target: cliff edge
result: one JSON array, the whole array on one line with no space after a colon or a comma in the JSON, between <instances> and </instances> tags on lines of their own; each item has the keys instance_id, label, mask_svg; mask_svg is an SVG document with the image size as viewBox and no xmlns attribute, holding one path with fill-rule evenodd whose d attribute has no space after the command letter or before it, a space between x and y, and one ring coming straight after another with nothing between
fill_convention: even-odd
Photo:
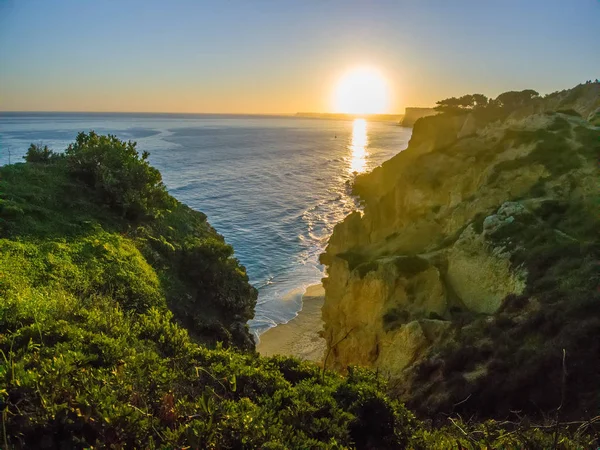
<instances>
[{"instance_id":1,"label":"cliff edge","mask_svg":"<svg viewBox=\"0 0 600 450\"><path fill-rule=\"evenodd\" d=\"M597 414L600 401L596 383L600 372L600 303L598 262L600 251L598 229L600 130L595 126L600 102L600 85L593 83L532 100L511 109L492 102L489 106L418 119L408 148L370 173L358 177L353 190L363 199L364 212L354 212L337 226L321 259L328 269L323 317L330 354L326 365L342 370L353 364L372 366L394 380L395 392L420 414L460 412L498 418L516 410L536 415L561 407L562 413L580 417Z\"/></svg>"}]
</instances>

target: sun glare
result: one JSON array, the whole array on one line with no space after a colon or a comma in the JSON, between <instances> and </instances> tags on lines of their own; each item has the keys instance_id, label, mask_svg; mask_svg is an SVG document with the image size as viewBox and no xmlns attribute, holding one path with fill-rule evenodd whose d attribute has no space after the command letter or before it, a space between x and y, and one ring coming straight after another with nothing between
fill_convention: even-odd
<instances>
[{"instance_id":1,"label":"sun glare","mask_svg":"<svg viewBox=\"0 0 600 450\"><path fill-rule=\"evenodd\" d=\"M367 67L360 67L347 72L338 82L334 92L333 101L334 112L353 114L379 114L388 112L389 102L389 90L385 79L379 71L373 68Z\"/></svg>"}]
</instances>

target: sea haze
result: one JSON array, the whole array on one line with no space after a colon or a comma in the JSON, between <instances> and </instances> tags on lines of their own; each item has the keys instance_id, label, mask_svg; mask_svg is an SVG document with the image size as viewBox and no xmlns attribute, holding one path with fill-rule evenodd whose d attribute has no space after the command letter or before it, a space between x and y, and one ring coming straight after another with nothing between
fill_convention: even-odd
<instances>
[{"instance_id":1,"label":"sea haze","mask_svg":"<svg viewBox=\"0 0 600 450\"><path fill-rule=\"evenodd\" d=\"M357 206L348 192L355 172L368 171L407 147L412 129L399 127L393 123L310 119L294 117L144 114L30 113L0 113L0 165L11 163L21 162L29 143L42 143L57 151L64 150L80 131L94 130L99 133L112 133L123 139L138 141L138 150L149 150L151 163L160 170L171 195L195 209L203 211L212 225L234 246L236 256L247 269L251 282L260 291L255 319L249 323L256 336L268 328L291 320L301 308L301 295L307 286L319 282L324 274L318 259L334 226Z\"/></svg>"}]
</instances>

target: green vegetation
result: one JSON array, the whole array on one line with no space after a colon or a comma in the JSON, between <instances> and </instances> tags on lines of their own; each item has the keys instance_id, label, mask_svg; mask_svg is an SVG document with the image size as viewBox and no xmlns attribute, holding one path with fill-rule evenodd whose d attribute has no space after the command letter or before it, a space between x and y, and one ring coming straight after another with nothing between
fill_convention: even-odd
<instances>
[{"instance_id":1,"label":"green vegetation","mask_svg":"<svg viewBox=\"0 0 600 450\"><path fill-rule=\"evenodd\" d=\"M428 427L387 394L386 383L376 372L350 367L346 377L291 358L259 358L255 353L245 322L252 316L257 293L248 283L244 268L232 257L232 248L211 228L203 214L191 210L168 195L157 171L147 164L147 154L139 155L133 143L124 143L111 136L80 134L63 156L32 145L26 158L28 162L0 168L0 447L5 448L303 448L420 449L529 447L575 449L592 442L583 435L545 432L525 424L501 426L496 422L465 423L455 418L440 428ZM407 270L416 270L412 259Z\"/></svg>"},{"instance_id":2,"label":"green vegetation","mask_svg":"<svg viewBox=\"0 0 600 450\"><path fill-rule=\"evenodd\" d=\"M488 99L485 95L479 94L470 94L457 98L453 97L436 102L437 106L433 108L442 113L457 114L481 110L497 110L512 111L531 103L535 100L539 99L539 93L530 89L520 91L509 91L501 94L495 99Z\"/></svg>"},{"instance_id":3,"label":"green vegetation","mask_svg":"<svg viewBox=\"0 0 600 450\"><path fill-rule=\"evenodd\" d=\"M570 134L571 126L569 122L565 119L559 116L556 116L552 124L551 124L546 128L550 131L557 132L565 134Z\"/></svg>"},{"instance_id":4,"label":"green vegetation","mask_svg":"<svg viewBox=\"0 0 600 450\"><path fill-rule=\"evenodd\" d=\"M378 269L379 265L377 261L372 261L364 263L363 263L357 266L356 270L357 270L360 278L364 278L369 272L375 271Z\"/></svg>"},{"instance_id":5,"label":"green vegetation","mask_svg":"<svg viewBox=\"0 0 600 450\"><path fill-rule=\"evenodd\" d=\"M600 257L600 248L597 243L597 231L600 223L592 212L595 199L588 203L566 203L553 200L540 203L534 214L524 214L494 232L489 238L492 245L511 252L511 263L515 269L527 269L527 287L522 296L509 295L493 319L481 318L457 330L455 339L432 351L431 357L424 361L415 371L422 389L409 404L421 412L453 410L460 413L487 416L502 414L510 415L510 411L518 410L522 414L537 415L543 412L556 415L558 406L564 419L579 417L586 411L593 417L600 401L597 385L597 375L600 371L600 351L596 337L600 331L600 293L597 289L600 279L597 263ZM470 399L456 408L452 405L468 397ZM477 378L467 377L468 373L479 373Z\"/></svg>"},{"instance_id":6,"label":"green vegetation","mask_svg":"<svg viewBox=\"0 0 600 450\"><path fill-rule=\"evenodd\" d=\"M573 109L560 109L555 112L560 113L562 113L563 114L581 118L583 116Z\"/></svg>"},{"instance_id":7,"label":"green vegetation","mask_svg":"<svg viewBox=\"0 0 600 450\"><path fill-rule=\"evenodd\" d=\"M496 106L511 109L513 110L526 105L530 103L534 100L539 98L539 94L537 91L530 89L519 91L510 91L500 94L492 103Z\"/></svg>"},{"instance_id":8,"label":"green vegetation","mask_svg":"<svg viewBox=\"0 0 600 450\"><path fill-rule=\"evenodd\" d=\"M530 166L532 164L543 164L553 176L558 176L581 166L581 162L578 152L564 151L571 147L567 141L571 134L571 124L563 118L557 116L553 123L546 129L540 129L533 131L507 129L504 138L498 145L509 145L515 147L536 143L535 148L526 156L501 162L494 167L494 171L488 179L489 184L495 182L503 171L508 171ZM584 130L590 130L584 127L577 127Z\"/></svg>"},{"instance_id":9,"label":"green vegetation","mask_svg":"<svg viewBox=\"0 0 600 450\"><path fill-rule=\"evenodd\" d=\"M489 100L485 95L479 94L470 94L457 98L454 97L438 101L437 105L434 109L440 112L455 113L465 112L474 109L487 107Z\"/></svg>"},{"instance_id":10,"label":"green vegetation","mask_svg":"<svg viewBox=\"0 0 600 450\"><path fill-rule=\"evenodd\" d=\"M404 309L399 307L394 307L385 312L383 317L384 329L386 331L390 331L398 328L409 321L410 317L410 313Z\"/></svg>"},{"instance_id":11,"label":"green vegetation","mask_svg":"<svg viewBox=\"0 0 600 450\"><path fill-rule=\"evenodd\" d=\"M582 126L577 126L573 129L577 140L581 146L582 153L589 157L598 159L600 156L600 131L597 129L590 128Z\"/></svg>"},{"instance_id":12,"label":"green vegetation","mask_svg":"<svg viewBox=\"0 0 600 450\"><path fill-rule=\"evenodd\" d=\"M219 341L243 348L251 348L253 344L244 323L252 317L257 293L247 282L245 271L233 257L233 249L211 228L203 214L193 211L169 196L161 181L160 173L146 162L147 155L138 156L134 143L124 143L112 136L99 136L92 132L88 134L81 133L63 156L57 156L2 168L0 184L0 246L13 246L18 243L20 250L13 248L4 252L2 272L9 274L22 265L19 254L32 255L24 259L32 266L22 278L29 280L32 289L61 290L80 299L95 295L107 296L119 301L121 306L141 311L148 306L170 307L179 322L185 325L195 337L207 343ZM22 292L23 286L11 287L11 276L0 288L17 293ZM28 156L39 154L32 146ZM137 292L138 284L145 289Z\"/></svg>"},{"instance_id":13,"label":"green vegetation","mask_svg":"<svg viewBox=\"0 0 600 450\"><path fill-rule=\"evenodd\" d=\"M69 145L65 152L67 166L71 174L92 188L99 197L100 201L130 220L137 220L147 217L156 217L159 212L174 205L173 200L167 193L162 182L160 173L147 162L148 152L143 152L141 156L137 152L135 143L130 141L126 143L113 136L100 136L92 131L88 134L82 132L78 135L74 144Z\"/></svg>"},{"instance_id":14,"label":"green vegetation","mask_svg":"<svg viewBox=\"0 0 600 450\"><path fill-rule=\"evenodd\" d=\"M46 144L43 148L35 144L31 144L24 158L27 162L38 163L47 163L57 159L61 157L62 155L56 153L49 149Z\"/></svg>"}]
</instances>

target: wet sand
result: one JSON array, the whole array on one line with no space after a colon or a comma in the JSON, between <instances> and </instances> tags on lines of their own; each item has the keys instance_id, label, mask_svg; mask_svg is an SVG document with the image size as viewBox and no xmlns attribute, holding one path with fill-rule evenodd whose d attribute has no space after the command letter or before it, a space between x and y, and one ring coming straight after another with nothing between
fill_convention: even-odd
<instances>
[{"instance_id":1,"label":"wet sand","mask_svg":"<svg viewBox=\"0 0 600 450\"><path fill-rule=\"evenodd\" d=\"M283 355L296 357L301 359L319 362L322 361L325 348L325 341L320 334L323 328L323 323L321 317L321 310L324 300L324 290L322 284L309 286L303 296L303 306L297 317L284 324L279 325L268 330L260 336L260 340L256 350L263 356Z\"/></svg>"}]
</instances>

